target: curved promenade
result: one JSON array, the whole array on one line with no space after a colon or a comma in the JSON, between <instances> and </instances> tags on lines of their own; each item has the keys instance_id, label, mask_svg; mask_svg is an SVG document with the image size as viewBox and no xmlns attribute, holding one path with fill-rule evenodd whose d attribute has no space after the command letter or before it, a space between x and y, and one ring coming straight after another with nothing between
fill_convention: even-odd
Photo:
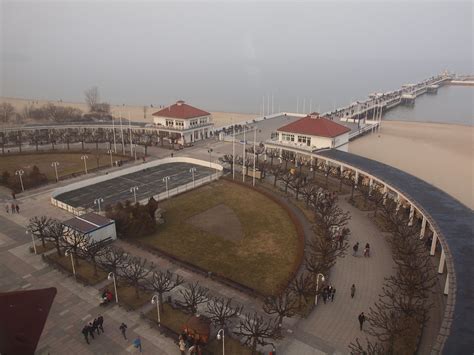
<instances>
[{"instance_id":1,"label":"curved promenade","mask_svg":"<svg viewBox=\"0 0 474 355\"><path fill-rule=\"evenodd\" d=\"M375 182L383 186L385 191L396 198L400 203L409 204L411 220L416 215L422 217L422 222L420 236L424 237L426 228L430 228L433 232L433 236L430 254L435 255L436 245L440 243L442 250L438 270L438 274L444 274L446 265L446 281L444 292L447 296L446 306L442 323L437 339L432 348L432 353L459 354L465 354L472 353L474 346L474 328L471 323L474 318L474 289L473 285L474 265L473 257L474 253L473 227L474 223L474 215L473 211L443 191L420 179L400 170L385 164L353 154L335 150L327 150L311 154L313 158L323 160L344 170L353 170L358 174L368 177L371 185Z\"/></svg>"}]
</instances>

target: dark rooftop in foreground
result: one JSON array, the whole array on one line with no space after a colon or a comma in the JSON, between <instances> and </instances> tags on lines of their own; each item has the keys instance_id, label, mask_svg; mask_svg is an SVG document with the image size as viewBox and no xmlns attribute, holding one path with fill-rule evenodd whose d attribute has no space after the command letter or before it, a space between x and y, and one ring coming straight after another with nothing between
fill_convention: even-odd
<instances>
[{"instance_id":1,"label":"dark rooftop in foreground","mask_svg":"<svg viewBox=\"0 0 474 355\"><path fill-rule=\"evenodd\" d=\"M63 224L69 227L82 233L88 233L92 231L110 224L113 223L113 220L107 218L92 212L86 214L72 218L63 222Z\"/></svg>"},{"instance_id":2,"label":"dark rooftop in foreground","mask_svg":"<svg viewBox=\"0 0 474 355\"><path fill-rule=\"evenodd\" d=\"M471 354L474 349L474 262L473 258L474 252L474 239L473 235L474 217L474 212L469 208L445 192L426 182L401 170L379 162L350 153L332 149L318 152L319 155L342 162L367 172L391 185L418 204L434 221L448 246L451 255L454 268L456 288L451 294L454 299L454 309L452 319L447 320L452 323L449 330L442 330L447 337L443 350L443 354ZM442 328L447 325L443 323Z\"/></svg>"}]
</instances>

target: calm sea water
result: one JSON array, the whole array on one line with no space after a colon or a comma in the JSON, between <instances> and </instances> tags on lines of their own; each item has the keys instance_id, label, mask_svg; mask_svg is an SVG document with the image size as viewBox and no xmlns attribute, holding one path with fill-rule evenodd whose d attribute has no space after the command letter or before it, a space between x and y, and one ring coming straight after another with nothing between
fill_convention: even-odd
<instances>
[{"instance_id":1,"label":"calm sea water","mask_svg":"<svg viewBox=\"0 0 474 355\"><path fill-rule=\"evenodd\" d=\"M416 99L415 105L411 107L402 105L398 106L384 115L384 120L396 120L420 122L450 123L455 124L474 125L474 87L464 86L443 86L438 91L437 95L424 94Z\"/></svg>"}]
</instances>

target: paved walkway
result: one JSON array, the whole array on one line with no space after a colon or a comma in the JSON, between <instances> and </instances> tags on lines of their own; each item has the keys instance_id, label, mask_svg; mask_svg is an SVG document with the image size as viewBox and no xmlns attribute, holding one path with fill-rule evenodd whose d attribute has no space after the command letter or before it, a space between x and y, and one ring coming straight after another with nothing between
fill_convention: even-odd
<instances>
[{"instance_id":1,"label":"paved walkway","mask_svg":"<svg viewBox=\"0 0 474 355\"><path fill-rule=\"evenodd\" d=\"M4 221L10 223L12 229L4 230L0 247L2 262L0 266L1 274L8 282L4 286L2 277L1 290L11 290L29 284L26 288L42 287L52 285L58 288L58 294L49 318L38 349L54 352L64 352L70 348L73 353L114 353L127 352L131 344L123 342L118 331L106 334L88 348L79 332L83 323L82 318L90 314L90 318L98 312L96 298L98 293L96 289L83 287L67 277L45 266L39 258L26 252L30 241L24 233L24 227L31 216L43 214L63 219L71 217L64 211L53 207L49 202L50 187L37 192L19 199L21 211L19 215L6 215L3 208L0 213L2 226ZM331 282L337 289L335 302L330 304L320 304L307 319L285 319L284 328L289 330L284 340L276 346L280 354L304 354L347 353L349 343L359 336L366 337L358 329L357 315L362 311L367 312L369 307L375 302L382 288L383 278L390 274L392 266L390 250L384 239L373 224L366 218L366 213L359 211L341 199L341 207L351 212L352 218L349 224L352 234L350 241L351 245L357 241L363 246L367 242L371 243L372 258L348 256L338 260L330 275ZM115 245L121 245L134 255L145 257L154 262L162 269L168 269L183 276L188 281L198 281L211 290L212 295L231 297L237 302L243 304L247 311L256 310L261 311L261 301L202 276L176 266L165 259L158 257L118 240ZM128 313L117 307L113 307L104 312L107 328L116 329L123 318L129 326L131 336L133 332L144 336L144 349L154 349L156 354L175 354L178 350L170 339L161 336L138 319L138 312ZM352 283L356 284L357 290L356 297L351 300L349 294Z\"/></svg>"},{"instance_id":2,"label":"paved walkway","mask_svg":"<svg viewBox=\"0 0 474 355\"><path fill-rule=\"evenodd\" d=\"M24 222L28 220L28 216L20 215L8 215L2 210L0 217L1 230L0 235L0 292L51 287L56 287L58 291L37 348L37 354L124 354L138 352L131 343L139 334L142 338L143 349L145 353L169 355L180 353L175 344L169 339L159 335L157 331L149 327L145 321L141 320L137 312L127 312L117 306L104 308L98 306L98 290L92 287L83 287L72 279L44 264L40 257L30 253L28 249L31 244L29 237L25 233ZM103 314L105 333L90 341L91 345L87 345L81 333L83 325L100 314ZM128 326L128 341L123 338L118 329L121 322L125 322Z\"/></svg>"}]
</instances>

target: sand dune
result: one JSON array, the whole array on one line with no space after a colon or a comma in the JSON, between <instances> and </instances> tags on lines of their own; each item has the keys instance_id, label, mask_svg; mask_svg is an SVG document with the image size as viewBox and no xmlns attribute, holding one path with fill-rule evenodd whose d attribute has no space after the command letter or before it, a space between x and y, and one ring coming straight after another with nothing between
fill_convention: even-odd
<instances>
[{"instance_id":1,"label":"sand dune","mask_svg":"<svg viewBox=\"0 0 474 355\"><path fill-rule=\"evenodd\" d=\"M111 105L111 110L114 116L118 116L122 113L122 117L128 118L129 113L132 121L148 122L152 122L152 114L160 109L158 104L153 107L146 106L146 112L144 112L144 106L130 105ZM40 107L51 102L56 105L69 106L80 109L85 113L89 111L85 103L71 102L63 102L52 100L39 100L15 98L0 97L0 103L5 102L12 104L17 112L21 112L25 106L33 105L35 107ZM257 115L226 112L211 112L216 127L217 127L240 122L250 120L258 116ZM190 106L194 104L189 101ZM207 108L200 107L205 110Z\"/></svg>"},{"instance_id":2,"label":"sand dune","mask_svg":"<svg viewBox=\"0 0 474 355\"><path fill-rule=\"evenodd\" d=\"M414 175L432 184L445 191L469 207L474 209L474 127L470 126L443 124L407 122L395 121L384 121L378 134L373 134L357 139L349 144L349 152L361 155L396 167Z\"/></svg>"}]
</instances>

